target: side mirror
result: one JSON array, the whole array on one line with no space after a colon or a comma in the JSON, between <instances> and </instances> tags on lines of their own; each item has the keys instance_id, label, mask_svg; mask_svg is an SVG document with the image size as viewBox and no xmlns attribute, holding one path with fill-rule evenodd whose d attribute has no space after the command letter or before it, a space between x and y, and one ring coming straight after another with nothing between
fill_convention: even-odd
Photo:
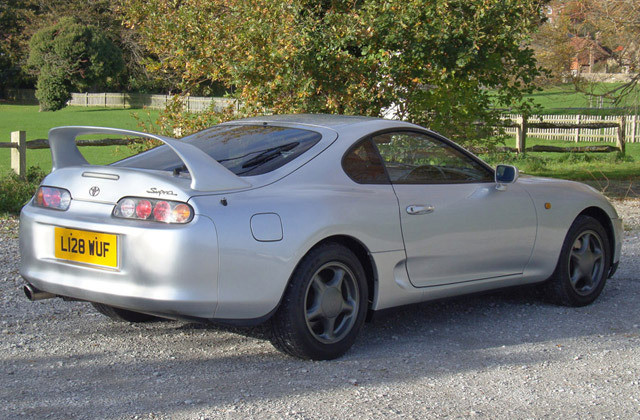
<instances>
[{"instance_id":1,"label":"side mirror","mask_svg":"<svg viewBox=\"0 0 640 420\"><path fill-rule=\"evenodd\" d=\"M501 190L505 188L505 184L509 184L513 183L518 179L519 173L518 169L514 166L501 164L497 166L495 173L495 181L498 185L497 184L497 188Z\"/></svg>"}]
</instances>

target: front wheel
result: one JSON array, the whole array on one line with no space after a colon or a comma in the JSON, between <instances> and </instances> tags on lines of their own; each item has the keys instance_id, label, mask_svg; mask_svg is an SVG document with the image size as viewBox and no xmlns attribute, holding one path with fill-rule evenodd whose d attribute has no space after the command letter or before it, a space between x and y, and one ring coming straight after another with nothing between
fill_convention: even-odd
<instances>
[{"instance_id":1,"label":"front wheel","mask_svg":"<svg viewBox=\"0 0 640 420\"><path fill-rule=\"evenodd\" d=\"M320 246L305 256L294 272L279 308L272 320L272 343L278 349L293 356L305 359L324 360L333 359L342 355L352 346L365 319L368 297L365 273L357 257L347 247L333 243Z\"/></svg>"},{"instance_id":2,"label":"front wheel","mask_svg":"<svg viewBox=\"0 0 640 420\"><path fill-rule=\"evenodd\" d=\"M553 275L546 285L546 290L549 297L557 303L568 306L583 306L592 303L600 294L604 288L610 267L610 248L607 235L600 222L590 216L579 216L574 222L570 228L565 239L557 266Z\"/></svg>"}]
</instances>

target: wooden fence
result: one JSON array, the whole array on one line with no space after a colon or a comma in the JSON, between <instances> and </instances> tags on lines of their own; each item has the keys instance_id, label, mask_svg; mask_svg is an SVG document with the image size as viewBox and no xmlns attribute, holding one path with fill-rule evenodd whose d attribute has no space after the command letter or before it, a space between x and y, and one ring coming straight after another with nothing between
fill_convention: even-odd
<instances>
[{"instance_id":1,"label":"wooden fence","mask_svg":"<svg viewBox=\"0 0 640 420\"><path fill-rule=\"evenodd\" d=\"M627 122L627 116L623 115L616 118L618 119L601 120L585 122L562 122L544 121L544 119L537 116L532 118L527 118L520 115L513 115L504 119L504 123L505 131L515 130L516 142L516 151L523 154L526 150L526 140L527 136L545 136L549 130L554 134L561 130L575 130L574 133L573 141L577 142L581 140L580 133L584 131L601 130L615 130L613 140L606 136L600 136L598 141L615 141L618 150L624 155L625 151ZM635 138L635 131L631 137ZM633 128L635 130L635 120Z\"/></svg>"},{"instance_id":2,"label":"wooden fence","mask_svg":"<svg viewBox=\"0 0 640 420\"><path fill-rule=\"evenodd\" d=\"M630 143L640 142L640 117L636 115L593 116L589 115L536 115L528 117L528 123L527 137L549 140L556 140L576 142L616 142L618 134L618 123L621 118L625 117L625 142ZM504 114L503 120L521 121L522 116L515 114ZM505 128L506 133L516 135L518 129L514 126ZM589 128L590 124L604 124L609 126L597 128ZM536 123L548 123L540 126ZM558 126L550 128L549 124Z\"/></svg>"},{"instance_id":3,"label":"wooden fence","mask_svg":"<svg viewBox=\"0 0 640 420\"><path fill-rule=\"evenodd\" d=\"M146 94L132 93L72 93L72 98L67 104L71 106L123 108L139 108L164 109L173 97L170 95ZM195 112L201 112L207 110L212 106L216 112L221 112L230 107L237 108L236 101L232 99L219 97L199 97L187 96L182 99L183 105L186 111Z\"/></svg>"},{"instance_id":4,"label":"wooden fence","mask_svg":"<svg viewBox=\"0 0 640 420\"><path fill-rule=\"evenodd\" d=\"M11 133L11 142L0 142L0 148L11 148L11 169L23 179L26 172L26 159L27 149L40 149L49 148L49 144L47 139L38 139L26 141L26 131L16 131ZM75 140L78 146L104 146L125 145L145 141L141 138L130 139L122 138L120 139L79 140Z\"/></svg>"},{"instance_id":5,"label":"wooden fence","mask_svg":"<svg viewBox=\"0 0 640 420\"><path fill-rule=\"evenodd\" d=\"M137 108L164 109L173 97L169 95L134 93L72 93L72 98L67 103L68 106L98 107L115 108ZM215 112L221 112L230 107L237 109L237 100L221 97L203 97L187 96L182 99L185 110L193 112L201 112L209 109L212 105ZM38 104L35 94L35 90L31 89L7 89L5 93L8 100L26 104Z\"/></svg>"},{"instance_id":6,"label":"wooden fence","mask_svg":"<svg viewBox=\"0 0 640 420\"><path fill-rule=\"evenodd\" d=\"M516 135L516 151L521 154L528 150L535 151L570 152L607 152L616 150L624 154L627 140L627 132L628 122L626 116L618 116L617 119L612 118L594 121L557 122L545 121L538 117L528 119L521 116L514 115L505 117L504 127ZM549 135L545 132L551 131L551 135L558 135L559 130L573 130L573 134L570 138L571 141L583 141L581 135L586 136L586 131L615 130L615 139L600 134L599 141L615 141L617 147L606 146L602 147L594 146L564 148L548 146L534 146L534 148L526 148L526 136L539 136ZM24 177L26 172L26 155L27 149L34 149L49 148L48 140L41 139L26 141L26 131L16 131L11 133L11 142L0 142L0 148L11 148L11 167L19 176ZM76 140L77 146L101 146L126 145L143 140L139 138L131 139ZM631 141L635 141L636 131L636 116L633 117ZM565 133L559 134L566 137Z\"/></svg>"}]
</instances>

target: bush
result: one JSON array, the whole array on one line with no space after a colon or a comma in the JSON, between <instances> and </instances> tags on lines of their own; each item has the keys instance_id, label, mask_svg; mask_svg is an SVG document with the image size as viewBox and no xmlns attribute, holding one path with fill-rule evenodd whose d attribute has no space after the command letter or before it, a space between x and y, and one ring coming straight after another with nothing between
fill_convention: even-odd
<instances>
[{"instance_id":1,"label":"bush","mask_svg":"<svg viewBox=\"0 0 640 420\"><path fill-rule=\"evenodd\" d=\"M67 82L64 79L55 77L44 71L42 71L37 81L37 85L36 96L40 104L40 111L53 111L62 109L71 98L71 88Z\"/></svg>"},{"instance_id":2,"label":"bush","mask_svg":"<svg viewBox=\"0 0 640 420\"><path fill-rule=\"evenodd\" d=\"M7 172L0 176L0 212L4 213L19 214L21 209L31 198L35 193L40 183L46 174L43 170L38 167L31 167L27 170L26 179L22 179L13 172Z\"/></svg>"}]
</instances>

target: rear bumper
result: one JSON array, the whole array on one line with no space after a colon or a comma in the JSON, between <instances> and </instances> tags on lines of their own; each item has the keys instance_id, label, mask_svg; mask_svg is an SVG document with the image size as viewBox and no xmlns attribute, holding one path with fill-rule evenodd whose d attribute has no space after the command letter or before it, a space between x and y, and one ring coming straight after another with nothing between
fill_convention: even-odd
<instances>
[{"instance_id":1,"label":"rear bumper","mask_svg":"<svg viewBox=\"0 0 640 420\"><path fill-rule=\"evenodd\" d=\"M58 295L105 304L142 312L213 319L218 301L218 249L216 228L211 219L198 215L187 225L167 225L159 223L124 220L111 218L112 204L92 203L73 200L69 211L61 212L38 208L29 204L22 210L20 225L21 275L31 284L41 290ZM55 226L118 235L118 269L103 268L56 259L54 248L54 230Z\"/></svg>"}]
</instances>

